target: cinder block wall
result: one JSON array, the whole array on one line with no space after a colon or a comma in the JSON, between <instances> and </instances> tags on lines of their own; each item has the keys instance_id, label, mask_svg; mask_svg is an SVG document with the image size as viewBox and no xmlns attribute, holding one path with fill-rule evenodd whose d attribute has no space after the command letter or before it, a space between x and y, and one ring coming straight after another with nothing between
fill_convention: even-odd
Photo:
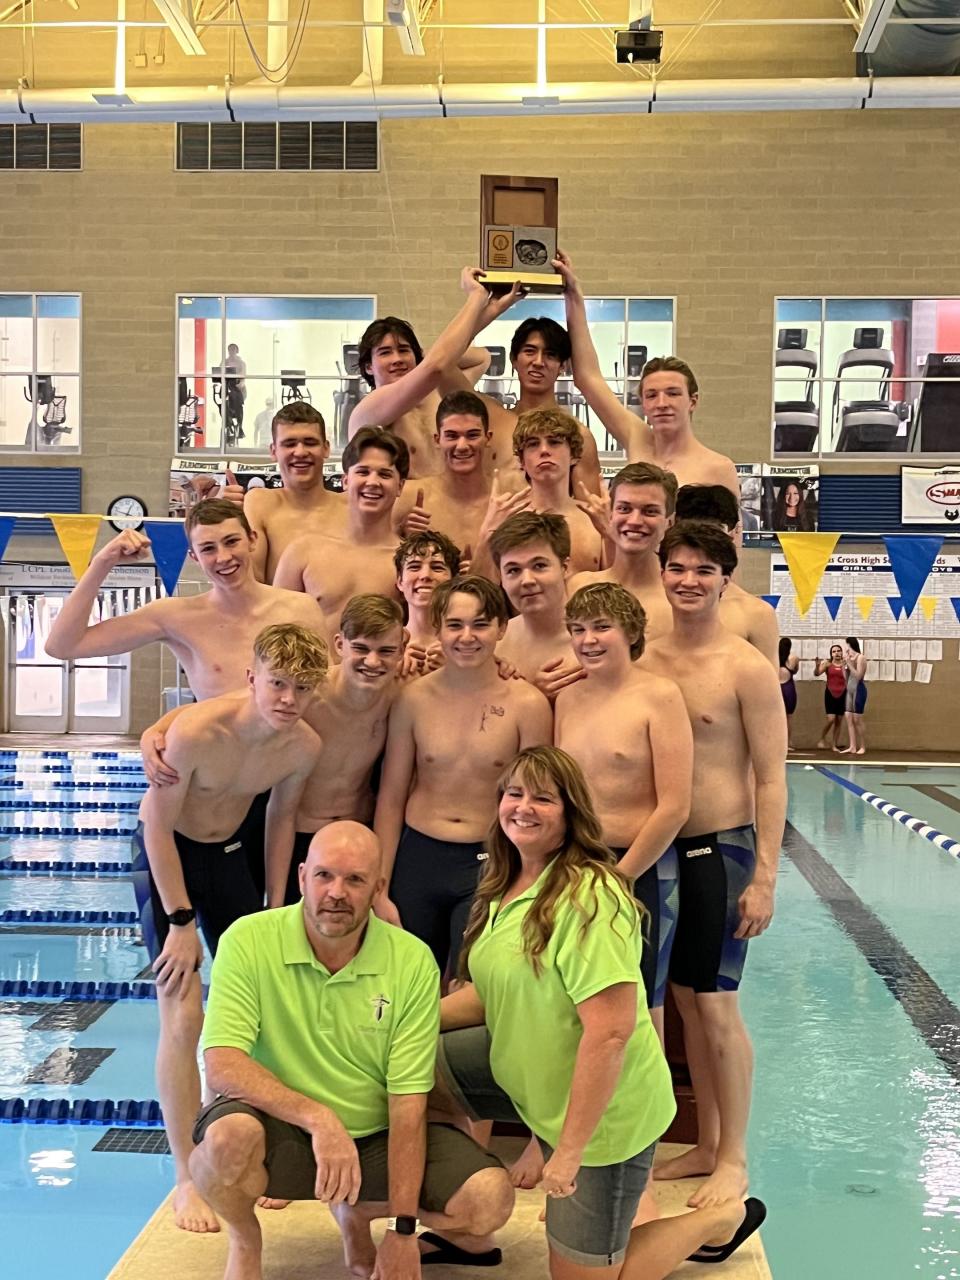
<instances>
[{"instance_id":1,"label":"cinder block wall","mask_svg":"<svg viewBox=\"0 0 960 1280\"><path fill-rule=\"evenodd\" d=\"M163 511L173 444L174 295L180 291L377 293L381 310L408 316L425 339L436 333L458 304L457 272L477 256L479 172L554 173L561 179L561 237L590 292L677 294L679 352L695 367L704 391L697 426L705 441L746 462L769 458L773 298L778 294L960 294L960 239L953 232L960 195L956 112L870 111L513 120L398 121L383 126L383 170L373 174L174 173L174 126L87 126L84 169L76 174L5 173L0 184L1 290L79 290L83 295L84 505L93 512L135 482L153 512ZM931 686L876 685L870 707L871 742L878 746L956 748L958 736L938 710L960 694L956 641L948 642ZM135 665L134 725L143 726L157 709L157 660L143 656ZM820 690L802 685L798 739L809 739ZM767 555L749 552L745 583L756 591L767 588ZM66 456L49 458L50 466L76 463ZM5 454L5 465L29 460Z\"/></svg>"}]
</instances>

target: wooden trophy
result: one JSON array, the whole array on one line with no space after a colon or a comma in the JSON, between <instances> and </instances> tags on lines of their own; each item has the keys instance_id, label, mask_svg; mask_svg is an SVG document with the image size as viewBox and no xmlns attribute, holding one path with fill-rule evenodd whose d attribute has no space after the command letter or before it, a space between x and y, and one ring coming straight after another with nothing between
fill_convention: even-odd
<instances>
[{"instance_id":1,"label":"wooden trophy","mask_svg":"<svg viewBox=\"0 0 960 1280\"><path fill-rule=\"evenodd\" d=\"M481 265L485 273L484 283L495 291L501 291L519 282L535 293L558 293L563 291L563 279L550 266L557 249L558 178L492 176L481 175Z\"/></svg>"}]
</instances>

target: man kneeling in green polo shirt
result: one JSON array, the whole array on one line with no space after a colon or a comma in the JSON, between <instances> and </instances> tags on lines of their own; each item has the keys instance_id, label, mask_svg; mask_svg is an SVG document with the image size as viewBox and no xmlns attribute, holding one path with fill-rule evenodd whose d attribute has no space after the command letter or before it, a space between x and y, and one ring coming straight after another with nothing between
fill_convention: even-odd
<instances>
[{"instance_id":1,"label":"man kneeling in green polo shirt","mask_svg":"<svg viewBox=\"0 0 960 1280\"><path fill-rule=\"evenodd\" d=\"M427 1097L433 1085L439 1023L439 972L428 947L412 935L379 920L369 908L383 888L380 844L372 832L358 823L340 820L317 832L300 872L302 903L240 919L222 936L214 964L203 1038L207 1082L220 1096L199 1114L190 1171L200 1192L223 1219L229 1234L228 1280L261 1280L261 1231L253 1208L259 1196L319 1200L332 1206L343 1232L346 1264L355 1275L386 1280L418 1280L422 1261L496 1265L501 1256L488 1237L506 1222L513 1208L513 1187L499 1162L456 1128L426 1123ZM373 1244L368 1224L376 1217L388 1217L388 1229L378 1249ZM417 1240L418 1220L431 1229Z\"/></svg>"}]
</instances>

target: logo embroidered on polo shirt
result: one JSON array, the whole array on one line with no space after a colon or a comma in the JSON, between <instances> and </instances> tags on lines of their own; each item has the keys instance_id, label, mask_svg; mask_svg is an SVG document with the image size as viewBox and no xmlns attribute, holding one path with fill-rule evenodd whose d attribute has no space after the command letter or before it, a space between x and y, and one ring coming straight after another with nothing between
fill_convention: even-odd
<instances>
[{"instance_id":1,"label":"logo embroidered on polo shirt","mask_svg":"<svg viewBox=\"0 0 960 1280\"><path fill-rule=\"evenodd\" d=\"M392 1002L382 993L370 999L374 1014L374 1020L379 1023L382 1019L386 1009Z\"/></svg>"}]
</instances>

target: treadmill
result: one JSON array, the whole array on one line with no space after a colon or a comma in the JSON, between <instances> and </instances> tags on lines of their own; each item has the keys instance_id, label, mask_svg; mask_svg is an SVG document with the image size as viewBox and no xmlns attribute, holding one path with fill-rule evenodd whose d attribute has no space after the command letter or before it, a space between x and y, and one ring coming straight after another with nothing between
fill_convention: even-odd
<instances>
[{"instance_id":1,"label":"treadmill","mask_svg":"<svg viewBox=\"0 0 960 1280\"><path fill-rule=\"evenodd\" d=\"M884 329L876 327L855 328L853 347L840 356L834 390L832 418L836 442L833 449L837 452L879 452L902 451L906 446L906 419L909 415L909 406L890 401L889 392L895 362L894 351L883 347ZM854 370L858 381L871 380L863 372L869 369L877 370L877 394L875 399L852 401L841 408L842 381L845 373Z\"/></svg>"},{"instance_id":2,"label":"treadmill","mask_svg":"<svg viewBox=\"0 0 960 1280\"><path fill-rule=\"evenodd\" d=\"M774 454L813 452L819 431L819 410L813 393L818 367L818 354L807 347L808 329L787 328L778 330L775 364L777 371L782 369L790 371L788 375L804 379L803 398L799 400L774 401Z\"/></svg>"},{"instance_id":3,"label":"treadmill","mask_svg":"<svg viewBox=\"0 0 960 1280\"><path fill-rule=\"evenodd\" d=\"M954 453L960 451L960 353L928 353L923 369L922 378L956 378L955 382L923 382L917 402L913 426L913 447L923 452Z\"/></svg>"}]
</instances>

